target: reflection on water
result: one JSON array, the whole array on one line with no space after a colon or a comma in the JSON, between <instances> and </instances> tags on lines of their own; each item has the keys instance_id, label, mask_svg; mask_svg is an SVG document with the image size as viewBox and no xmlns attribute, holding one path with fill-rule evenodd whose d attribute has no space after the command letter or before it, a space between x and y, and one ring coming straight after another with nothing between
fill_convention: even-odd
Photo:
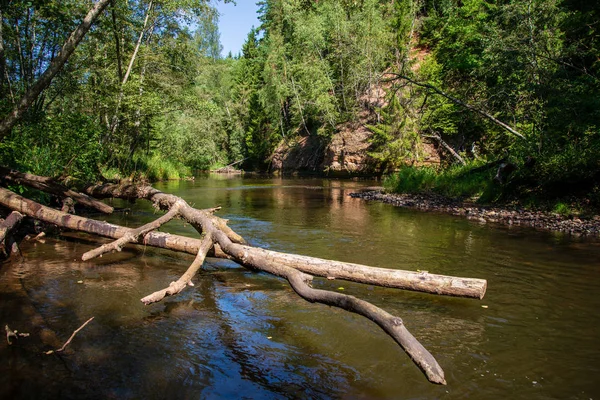
<instances>
[{"instance_id":1,"label":"reflection on water","mask_svg":"<svg viewBox=\"0 0 600 400\"><path fill-rule=\"evenodd\" d=\"M390 268L419 269L437 273L486 278L489 290L483 301L441 297L316 278L315 286L359 296L403 318L413 334L435 355L447 374L448 387L432 386L393 341L366 319L338 310L300 300L283 280L248 271L228 261L209 259L192 286L178 296L145 308L138 299L175 281L191 262L192 256L138 246L89 262L80 261L81 254L98 244L92 237L74 234L23 245L23 262L2 265L0 272L1 323L33 335L11 347L0 344L0 398L341 398L545 398L595 398L599 397L600 348L598 344L600 271L598 242L533 231L481 225L455 217L407 210L351 198L347 194L373 182L226 178L204 178L191 182L168 182L158 188L180 195L199 208L223 206L221 216L229 219L231 226L257 246ZM109 221L135 227L157 217L149 204L139 203L129 215L111 215ZM73 341L64 355L42 356L43 351L58 347L90 316L96 317ZM171 232L197 236L191 227L175 220L163 228Z\"/></svg>"}]
</instances>

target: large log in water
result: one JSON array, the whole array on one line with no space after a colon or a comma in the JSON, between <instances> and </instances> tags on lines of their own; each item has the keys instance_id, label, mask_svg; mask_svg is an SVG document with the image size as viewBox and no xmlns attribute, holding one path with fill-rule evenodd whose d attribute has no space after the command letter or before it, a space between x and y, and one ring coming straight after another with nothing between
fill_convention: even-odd
<instances>
[{"instance_id":1,"label":"large log in water","mask_svg":"<svg viewBox=\"0 0 600 400\"><path fill-rule=\"evenodd\" d=\"M138 190L137 196L151 201L160 208L177 210L173 215L177 214L204 234L204 240L197 244L197 257L192 266L180 280L171 284L167 289L152 294L142 299L145 303L157 302L164 297L181 291L190 280L190 276L200 266L208 246L219 247L228 257L243 265L259 271L263 271L286 279L297 294L309 302L316 302L340 308L364 316L378 325L395 340L432 383L446 384L443 370L432 355L407 330L402 319L392 315L370 303L349 295L311 288L310 283L313 277L283 263L278 262L249 246L245 246L242 238L225 225L225 221L214 216L209 212L193 208L180 198L163 193L151 187L145 187ZM0 187L0 203L29 216L75 230L116 238L128 237L127 241L150 243L155 233L140 234L147 228L130 229L68 214L43 206ZM166 247L167 238L175 235L165 235L155 243L160 247ZM191 247L187 239L178 243L184 246ZM119 197L119 187L114 187L114 197ZM113 244L117 250L123 244L122 240ZM105 193L110 189L104 188Z\"/></svg>"},{"instance_id":2,"label":"large log in water","mask_svg":"<svg viewBox=\"0 0 600 400\"><path fill-rule=\"evenodd\" d=\"M313 275L329 278L333 278L374 285L444 295L481 299L486 294L487 280L457 277L435 274L373 267L300 255L283 253L252 247L245 245L244 249L250 254L288 266ZM41 205L0 187L0 204L34 218L66 228L110 238L119 239L132 232L132 229L91 219L64 213ZM201 241L197 239L160 232L151 232L134 242L141 244L194 254L200 249ZM219 257L227 257L217 248L213 254ZM129 196L132 192L122 191Z\"/></svg>"}]
</instances>

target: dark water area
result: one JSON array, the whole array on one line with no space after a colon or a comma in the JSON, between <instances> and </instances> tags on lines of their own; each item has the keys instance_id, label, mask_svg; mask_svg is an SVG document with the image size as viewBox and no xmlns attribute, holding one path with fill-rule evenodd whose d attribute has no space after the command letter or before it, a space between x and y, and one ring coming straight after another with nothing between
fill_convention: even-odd
<instances>
[{"instance_id":1,"label":"dark water area","mask_svg":"<svg viewBox=\"0 0 600 400\"><path fill-rule=\"evenodd\" d=\"M89 236L72 233L22 245L23 261L0 265L0 324L32 334L9 347L3 339L0 345L0 398L113 398L118 399L225 398L272 399L287 398L432 399L600 399L600 241L532 230L484 225L458 217L403 209L349 197L350 193L375 182L313 179L252 179L212 176L189 182L167 182L155 187L180 196L198 208L223 206L219 215L230 220L230 225L254 245L276 250L383 267L488 279L488 292L482 301L422 294L339 281L316 280L315 285L360 297L403 319L408 329L437 359L447 375L448 386L431 385L397 345L370 320L339 310L301 300L282 279L248 271L228 261L209 259L194 281L195 286L158 304L144 306L139 299L179 278L194 257L163 250L130 245L123 252L82 263L81 255L103 241ZM108 221L134 227L157 217L150 204L114 202L132 211L109 216ZM61 346L76 328L93 315L94 320L75 337L63 355L44 355L43 351ZM174 220L162 229L174 233L197 236L191 227Z\"/></svg>"}]
</instances>

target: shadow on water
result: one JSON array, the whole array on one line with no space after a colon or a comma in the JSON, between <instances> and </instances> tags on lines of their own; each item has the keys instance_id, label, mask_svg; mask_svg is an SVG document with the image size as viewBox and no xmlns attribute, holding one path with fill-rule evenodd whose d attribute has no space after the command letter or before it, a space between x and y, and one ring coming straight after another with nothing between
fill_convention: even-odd
<instances>
[{"instance_id":1,"label":"shadow on water","mask_svg":"<svg viewBox=\"0 0 600 400\"><path fill-rule=\"evenodd\" d=\"M369 320L345 312L300 300L283 280L244 269L228 261L209 259L191 287L176 297L145 307L138 299L176 280L191 262L193 256L137 246L90 262L79 261L82 253L98 245L98 239L76 234L23 245L24 260L0 266L1 323L31 334L14 345L0 344L0 398L424 398L487 399L510 398L595 398L599 396L600 348L597 343L599 327L600 251L599 242L528 230L481 225L455 217L410 211L351 198L348 193L373 182L265 179L232 178L163 183L160 189L180 195L199 208L221 205L233 228L255 244L281 251L381 266L488 279L488 292L482 301L434 296L316 278L314 286L358 296L402 317L410 331L434 354L446 372L448 387L430 385L398 346ZM150 205L139 203L129 213L109 216L108 221L135 227L156 217ZM73 341L64 355L45 356L42 351L58 347L90 316L96 317ZM196 235L192 228L176 220L163 228L177 234Z\"/></svg>"}]
</instances>

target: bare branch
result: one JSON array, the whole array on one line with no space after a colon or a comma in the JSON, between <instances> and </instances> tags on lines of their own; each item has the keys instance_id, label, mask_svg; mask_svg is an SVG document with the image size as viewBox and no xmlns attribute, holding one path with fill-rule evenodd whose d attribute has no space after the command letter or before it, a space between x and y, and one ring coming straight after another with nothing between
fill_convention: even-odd
<instances>
[{"instance_id":1,"label":"bare branch","mask_svg":"<svg viewBox=\"0 0 600 400\"><path fill-rule=\"evenodd\" d=\"M94 319L94 317L92 317L89 319L77 329L76 329L65 343L61 348L55 351L50 350L44 354L51 354L55 352L61 352L65 350L66 348L71 342L77 333L83 329L86 325Z\"/></svg>"},{"instance_id":2,"label":"bare branch","mask_svg":"<svg viewBox=\"0 0 600 400\"><path fill-rule=\"evenodd\" d=\"M174 295L180 293L187 286L193 286L192 279L202 266L208 252L213 245L213 239L212 234L209 233L203 238L197 255L193 262L186 272L176 281L171 283L167 288L157 291L141 299L142 302L146 305L160 301L165 297Z\"/></svg>"},{"instance_id":3,"label":"bare branch","mask_svg":"<svg viewBox=\"0 0 600 400\"><path fill-rule=\"evenodd\" d=\"M466 103L459 99L450 95L436 87L430 84L416 81L404 75L387 71L386 74L394 75L396 78L385 80L388 81L393 81L399 79L403 79L417 86L423 87L444 97L459 105L477 113L493 122L515 136L519 137L520 139L527 140L522 134L503 122L497 119L490 114L478 108Z\"/></svg>"},{"instance_id":4,"label":"bare branch","mask_svg":"<svg viewBox=\"0 0 600 400\"><path fill-rule=\"evenodd\" d=\"M179 203L176 203L169 211L169 212L152 222L135 229L128 232L122 237L113 242L104 245L98 248L88 251L82 256L82 260L85 261L92 259L112 251L120 252L127 243L133 243L138 241L140 237L144 236L148 233L159 228L164 224L177 217L179 213Z\"/></svg>"}]
</instances>

